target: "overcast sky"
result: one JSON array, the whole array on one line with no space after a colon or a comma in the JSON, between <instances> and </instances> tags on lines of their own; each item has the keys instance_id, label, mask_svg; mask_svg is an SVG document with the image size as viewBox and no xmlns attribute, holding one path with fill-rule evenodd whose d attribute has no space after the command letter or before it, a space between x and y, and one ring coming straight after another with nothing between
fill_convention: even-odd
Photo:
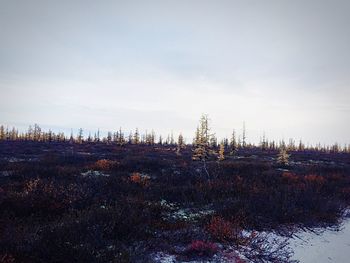
<instances>
[{"instance_id":1,"label":"overcast sky","mask_svg":"<svg viewBox=\"0 0 350 263\"><path fill-rule=\"evenodd\" d=\"M213 130L219 137L228 136L233 128L241 134L243 120L247 125L248 140L256 142L264 131L270 139L287 139L291 137L313 143L350 143L350 1L328 0L295 0L291 1L277 0L207 1L203 0L151 1L68 1L0 0L0 123L22 127L35 123L58 130L76 129L82 126L86 130L116 130L120 126L128 131L137 127L142 131L154 129L157 133L183 132L187 138L192 137L201 113L208 113L212 121Z\"/></svg>"}]
</instances>

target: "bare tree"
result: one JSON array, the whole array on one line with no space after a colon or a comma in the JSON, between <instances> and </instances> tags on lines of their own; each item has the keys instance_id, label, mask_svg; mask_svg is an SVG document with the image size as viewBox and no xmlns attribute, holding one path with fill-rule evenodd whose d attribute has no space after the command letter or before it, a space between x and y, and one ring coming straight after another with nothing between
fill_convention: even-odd
<instances>
[{"instance_id":1,"label":"bare tree","mask_svg":"<svg viewBox=\"0 0 350 263\"><path fill-rule=\"evenodd\" d=\"M245 122L243 122L243 126L242 141L242 147L245 148L246 146L246 129Z\"/></svg>"}]
</instances>

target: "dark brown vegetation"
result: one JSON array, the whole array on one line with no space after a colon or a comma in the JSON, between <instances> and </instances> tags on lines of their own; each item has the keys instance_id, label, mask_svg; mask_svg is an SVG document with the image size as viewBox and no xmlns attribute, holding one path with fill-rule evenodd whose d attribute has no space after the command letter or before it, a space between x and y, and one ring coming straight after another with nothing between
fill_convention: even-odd
<instances>
[{"instance_id":1,"label":"dark brown vegetation","mask_svg":"<svg viewBox=\"0 0 350 263\"><path fill-rule=\"evenodd\" d=\"M179 151L172 145L122 145L93 142L73 143L61 142L3 141L0 144L0 262L152 262L152 252L163 251L175 255L182 261L197 257L210 258L228 245L233 247L246 246L256 247L253 261L264 260L274 262L286 262L289 255L268 253L258 249L261 245L257 232L263 230L280 230L294 226L308 227L336 224L350 201L350 155L346 153L331 153L312 151L291 152L289 167L282 167L276 163L277 151L258 148L239 149L234 156L227 156L219 163L216 158L206 160L209 179L201 163L192 160L192 147L187 145ZM249 234L243 235L242 230L248 230Z\"/></svg>"}]
</instances>

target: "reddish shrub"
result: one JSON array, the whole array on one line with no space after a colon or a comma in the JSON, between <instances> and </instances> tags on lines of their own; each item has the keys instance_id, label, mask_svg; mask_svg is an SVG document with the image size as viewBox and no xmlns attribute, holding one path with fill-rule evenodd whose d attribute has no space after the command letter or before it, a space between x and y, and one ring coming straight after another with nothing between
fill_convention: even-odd
<instances>
[{"instance_id":1,"label":"reddish shrub","mask_svg":"<svg viewBox=\"0 0 350 263\"><path fill-rule=\"evenodd\" d=\"M237 234L238 229L234 227L232 223L225 220L220 217L216 216L217 217L213 217L207 226L207 228L212 237L221 242L233 240L234 238Z\"/></svg>"},{"instance_id":2,"label":"reddish shrub","mask_svg":"<svg viewBox=\"0 0 350 263\"><path fill-rule=\"evenodd\" d=\"M115 167L116 162L114 161L109 160L105 159L101 159L97 161L94 165L95 169L102 170L109 170L113 168L114 165Z\"/></svg>"},{"instance_id":3,"label":"reddish shrub","mask_svg":"<svg viewBox=\"0 0 350 263\"><path fill-rule=\"evenodd\" d=\"M130 177L131 182L142 185L143 186L148 186L149 184L150 177L146 175L141 174L137 172L134 172Z\"/></svg>"},{"instance_id":4,"label":"reddish shrub","mask_svg":"<svg viewBox=\"0 0 350 263\"><path fill-rule=\"evenodd\" d=\"M318 185L322 185L326 182L325 181L324 177L323 177L319 175L309 174L311 175L306 175L305 178L306 182L307 182Z\"/></svg>"},{"instance_id":5,"label":"reddish shrub","mask_svg":"<svg viewBox=\"0 0 350 263\"><path fill-rule=\"evenodd\" d=\"M333 174L329 176L329 180L334 181L340 181L342 178L343 177L339 174Z\"/></svg>"},{"instance_id":6,"label":"reddish shrub","mask_svg":"<svg viewBox=\"0 0 350 263\"><path fill-rule=\"evenodd\" d=\"M298 180L298 176L291 172L283 172L282 174L282 178L288 181L289 182L297 182Z\"/></svg>"},{"instance_id":7,"label":"reddish shrub","mask_svg":"<svg viewBox=\"0 0 350 263\"><path fill-rule=\"evenodd\" d=\"M36 179L32 179L27 182L26 183L24 187L24 192L28 194L29 193L37 191L42 185L42 183L40 179L38 178Z\"/></svg>"},{"instance_id":8,"label":"reddish shrub","mask_svg":"<svg viewBox=\"0 0 350 263\"><path fill-rule=\"evenodd\" d=\"M215 243L198 240L194 240L186 249L186 253L191 255L194 256L212 256L216 253L218 252L218 247Z\"/></svg>"}]
</instances>

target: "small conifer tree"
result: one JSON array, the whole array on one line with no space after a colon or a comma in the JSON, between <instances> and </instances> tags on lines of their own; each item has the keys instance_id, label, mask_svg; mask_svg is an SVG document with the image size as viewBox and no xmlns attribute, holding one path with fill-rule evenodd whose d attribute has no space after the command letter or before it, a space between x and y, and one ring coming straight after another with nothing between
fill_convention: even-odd
<instances>
[{"instance_id":1,"label":"small conifer tree","mask_svg":"<svg viewBox=\"0 0 350 263\"><path fill-rule=\"evenodd\" d=\"M138 128L136 128L133 138L133 144L139 144L140 142L140 136Z\"/></svg>"},{"instance_id":2,"label":"small conifer tree","mask_svg":"<svg viewBox=\"0 0 350 263\"><path fill-rule=\"evenodd\" d=\"M235 130L233 130L232 135L230 142L230 155L235 155L236 151L237 153L238 148L238 144L236 140L236 137Z\"/></svg>"},{"instance_id":3,"label":"small conifer tree","mask_svg":"<svg viewBox=\"0 0 350 263\"><path fill-rule=\"evenodd\" d=\"M192 159L195 160L200 160L204 161L209 158L210 150L210 140L212 136L210 133L209 123L209 119L208 116L203 114L201 117L199 125L197 128L193 145L194 149L193 150L193 154Z\"/></svg>"},{"instance_id":4,"label":"small conifer tree","mask_svg":"<svg viewBox=\"0 0 350 263\"><path fill-rule=\"evenodd\" d=\"M218 161L223 161L225 159L225 155L223 154L225 154L225 150L224 143L220 143L219 148Z\"/></svg>"},{"instance_id":5,"label":"small conifer tree","mask_svg":"<svg viewBox=\"0 0 350 263\"><path fill-rule=\"evenodd\" d=\"M5 140L6 136L5 135L5 129L3 125L1 125L0 128L0 140Z\"/></svg>"},{"instance_id":6,"label":"small conifer tree","mask_svg":"<svg viewBox=\"0 0 350 263\"><path fill-rule=\"evenodd\" d=\"M289 159L290 155L289 155L285 146L281 146L280 150L277 157L277 163L284 165L288 165L289 163Z\"/></svg>"}]
</instances>

